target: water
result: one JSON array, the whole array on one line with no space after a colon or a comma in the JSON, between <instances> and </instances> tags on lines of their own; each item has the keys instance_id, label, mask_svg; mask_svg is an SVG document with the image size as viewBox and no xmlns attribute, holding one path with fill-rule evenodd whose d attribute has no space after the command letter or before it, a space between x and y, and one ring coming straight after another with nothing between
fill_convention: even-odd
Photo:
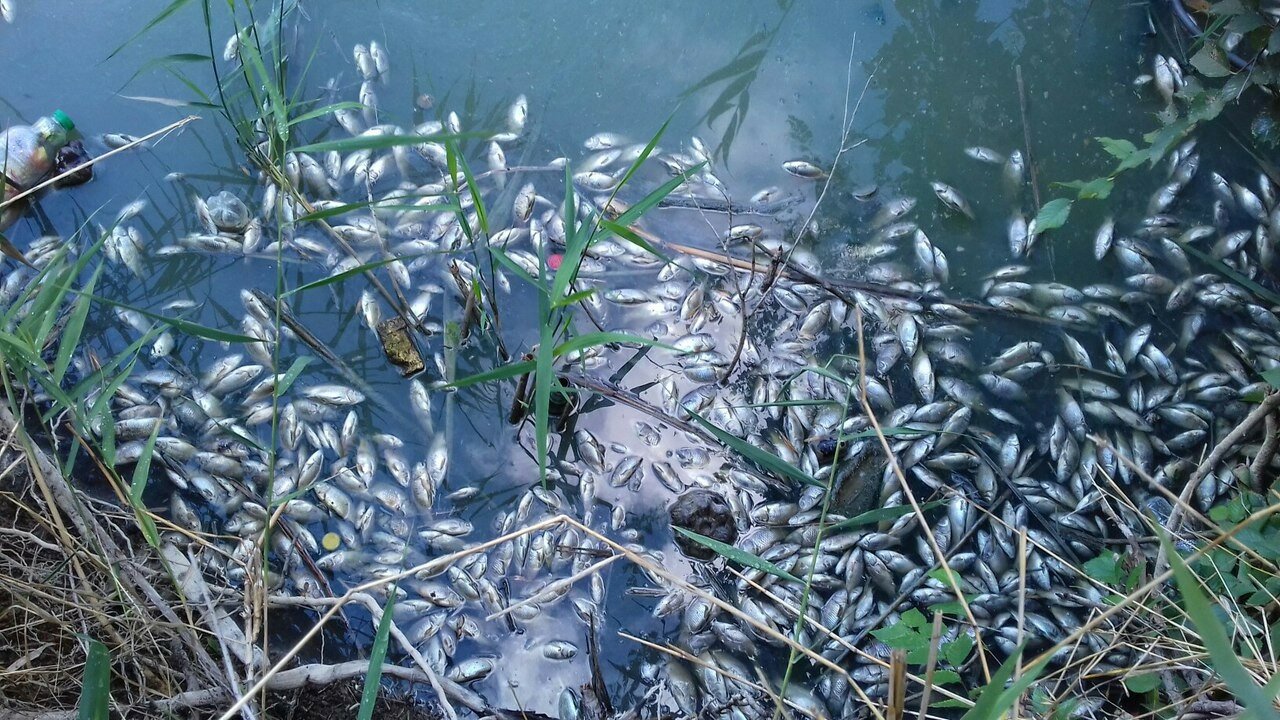
<instances>
[{"instance_id":1,"label":"water","mask_svg":"<svg viewBox=\"0 0 1280 720\"><path fill-rule=\"evenodd\" d=\"M813 250L833 273L856 270L847 256L850 244L868 238L869 207L850 198L853 187L878 185L877 199L906 195L921 198L916 217L951 260L953 293L976 296L983 274L1009 260L1004 227L1011 211L1035 214L1029 193L1008 196L997 169L969 161L962 148L982 144L1004 153L1031 148L1042 202L1067 193L1054 184L1103 174L1111 164L1092 137L1134 138L1156 126L1154 92L1130 85L1159 38L1148 38L1146 5L1036 0L809 3L761 2L740 5L648 3L639 8L612 2L485 2L428 6L405 0L378 3L305 3L309 20L288 43L301 96L326 101L325 80L335 77L338 99L353 99L359 82L349 48L375 38L391 52L393 82L379 92L387 121L411 126L416 94L431 93L438 108L457 110L470 128L523 93L530 99L530 137L508 162L542 163L560 155L580 159L582 139L598 131L617 131L643 143L670 117L664 146L677 146L696 133L715 151L718 174L737 198L773 183L812 199L820 186L782 174L781 162L802 157L829 168L840 145L846 110L851 116L848 146L817 222ZM19 20L4 30L6 68L22 80L0 98L5 122L27 120L61 106L91 138L105 132L144 134L193 112L204 117L181 133L101 165L96 182L41 202L55 230L65 235L100 208L108 219L125 203L144 196L152 202L140 222L156 247L195 227L187 195L228 189L249 200L252 184L225 120L209 108L172 106L194 96L165 66L206 90L213 86L207 63L182 61L180 54L210 54L198 7L187 7L110 56L157 11L156 4L121 0L100 3L90 15L66 0L20 1ZM462 392L442 425L452 439L449 489L477 485L479 495L456 509L487 535L496 512L509 511L536 477L529 432L520 437L505 421L511 390L488 387ZM236 332L242 312L236 295L241 287L274 288L278 271L271 260L186 256L150 259L153 274L137 282L121 274L105 278L100 293L150 309L184 297L202 304L195 321ZM362 416L365 429L399 434L415 458L425 453L430 439L407 419L403 382L382 357L374 336L362 328L356 308L362 282L352 282L295 297L295 313L392 404ZM480 639L468 651L538 659L506 665L478 688L498 703L552 712L560 687L587 682L585 658L562 664L542 662L530 639L547 640L570 623L572 610L563 602L516 640ZM1063 283L1089 282L1097 271L1090 254L1092 231L1106 214L1143 206L1155 181L1140 172L1123 177L1110 203L1078 203L1070 223L1033 262ZM602 633L612 692L636 694L639 660L650 656L613 635L619 629L656 637L676 632L672 620L652 621L650 599L624 594L628 585L646 585L642 574L617 564L607 574L612 615ZM625 501L644 545L663 551L673 570L688 568L671 543L664 515L670 496L649 476L646 493L634 498L602 488L604 502ZM677 437L643 450L634 432L641 413L612 408L581 418L603 440L615 439L659 461L681 444ZM504 307L504 341L515 353L539 340L532 292L517 286ZM945 214L928 187L933 179L953 184L976 206L973 224ZM697 213L673 211L654 221L654 231L672 241L706 228ZM174 356L196 370L224 353L202 341L182 338ZM459 354L459 376L493 367L493 348L476 342ZM103 333L89 342L104 354L123 345L105 309L91 319ZM321 277L314 264L290 263L279 272L286 288ZM11 233L20 248L40 231L29 219ZM994 326L989 342L1006 341L1027 328ZM213 54L219 55L230 27L220 20L213 30ZM1017 66L1025 83L1025 108L1019 98ZM171 171L185 174L183 184L161 179ZM316 362L315 381L330 379ZM441 352L437 338L425 350Z\"/></svg>"}]
</instances>

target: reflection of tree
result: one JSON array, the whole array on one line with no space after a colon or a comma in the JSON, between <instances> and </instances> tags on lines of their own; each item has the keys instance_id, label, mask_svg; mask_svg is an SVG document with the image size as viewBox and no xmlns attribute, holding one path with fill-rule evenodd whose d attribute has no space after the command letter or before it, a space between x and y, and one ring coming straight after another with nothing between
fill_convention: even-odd
<instances>
[{"instance_id":1,"label":"reflection of tree","mask_svg":"<svg viewBox=\"0 0 1280 720\"><path fill-rule=\"evenodd\" d=\"M782 13L770 29L760 31L748 38L733 59L721 67L713 71L682 93L682 100L706 88L723 83L724 87L697 122L705 121L709 127L727 113L732 112L715 153L721 163L727 167L731 145L747 115L750 99L750 87L756 79L762 63L785 21L793 5L794 0L777 0Z\"/></svg>"}]
</instances>

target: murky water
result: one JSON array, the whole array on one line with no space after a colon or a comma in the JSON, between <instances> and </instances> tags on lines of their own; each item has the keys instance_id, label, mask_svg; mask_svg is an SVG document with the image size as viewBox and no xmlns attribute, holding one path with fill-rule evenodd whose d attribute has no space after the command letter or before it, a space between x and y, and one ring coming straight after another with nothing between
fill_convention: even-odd
<instances>
[{"instance_id":1,"label":"murky water","mask_svg":"<svg viewBox=\"0 0 1280 720\"><path fill-rule=\"evenodd\" d=\"M836 155L846 111L852 116L848 145L818 224L812 249L832 274L853 271L848 247L867 238L869 207L851 197L853 188L878 185L877 197L918 196L931 239L951 258L953 293L974 296L984 274L1009 258L1004 229L1010 212L1035 213L1032 193L1008 194L998 171L965 158L966 145L1031 152L1041 202L1065 193L1055 183L1095 177L1110 167L1094 136L1134 137L1155 127L1152 92L1132 87L1151 43L1145 4L1042 0L697 3L525 2L424 3L386 0L379 3L304 2L307 19L287 42L300 96L326 101L353 98L360 80L349 55L352 44L378 39L392 55L392 80L380 99L385 121L412 125L416 96L429 92L440 109L457 110L471 128L519 94L529 96L531 125L519 163L540 164L562 155L579 159L581 139L603 130L645 141L670 117L665 146L697 134L713 149L720 177L734 196L746 197L772 183L812 200L816 186L780 173L781 162L804 157L829 168ZM60 106L90 138L105 132L146 133L193 112L204 118L169 138L101 165L92 185L48 197L41 204L53 231L68 235L86 218L144 196L151 204L139 222L157 248L194 227L187 195L228 189L245 197L253 186L225 120L215 110L181 104L194 99L184 80L209 91L213 75L195 55L220 55L229 27L215 23L211 47L196 3L126 44L165 4L126 0L101 1L89 12L72 0L20 0L18 22L0 29L10 81L0 97L4 122L28 120ZM447 489L476 485L480 494L455 510L485 530L537 480L529 432L519 434L505 422L511 390L487 387L460 393L437 427L449 433L452 460ZM105 279L100 293L150 309L184 297L202 304L195 321L235 331L242 313L237 294L242 287L274 288L278 271L271 260L184 256L148 260L152 274L138 282L122 274ZM358 319L359 281L305 293L293 301L296 314L391 403L362 417L367 429L400 435L412 456L425 454L431 439L412 423L402 382ZM585 657L561 664L542 662L535 645L560 633L573 609L564 604L526 626L523 637L479 637L468 651L538 660L505 664L478 688L499 703L552 713L560 688L588 681ZM651 600L625 593L644 577L620 564L607 573L612 615L601 630L614 693L637 694L640 647L614 638L618 629L659 636L676 630L650 618ZM1152 184L1139 173L1121 182L1109 203L1080 204L1070 223L1033 262L1064 283L1095 280L1090 248L1093 227L1118 208L1144 206ZM603 503L625 502L643 544L663 551L673 570L683 567L663 515L672 496L650 478L642 495L601 490ZM640 413L614 408L579 419L600 436L660 462L682 445L675 432L651 448L635 435ZM504 339L513 352L527 350L539 339L533 292L517 285L504 300ZM944 214L928 187L934 179L953 185L974 203L976 222ZM671 241L706 230L700 214L675 210L654 220L653 231ZM224 352L203 341L181 339L174 356L196 370ZM493 367L493 349L479 342L459 354L458 376ZM279 271L286 288L320 277L315 265L291 264ZM121 345L108 311L94 318L103 333L92 341L104 352ZM10 234L20 247L42 230L29 218ZM610 326L642 326L636 317L617 311ZM1026 329L991 327L992 339ZM172 171L186 176L180 183L162 179Z\"/></svg>"}]
</instances>

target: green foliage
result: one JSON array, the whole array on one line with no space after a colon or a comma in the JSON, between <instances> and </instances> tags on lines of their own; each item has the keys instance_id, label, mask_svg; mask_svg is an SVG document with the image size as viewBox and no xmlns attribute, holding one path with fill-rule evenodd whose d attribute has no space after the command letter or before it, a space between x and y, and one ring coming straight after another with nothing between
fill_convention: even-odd
<instances>
[{"instance_id":1,"label":"green foliage","mask_svg":"<svg viewBox=\"0 0 1280 720\"><path fill-rule=\"evenodd\" d=\"M95 639L82 635L80 636L87 646L87 658L84 669L82 686L77 713L78 720L106 720L109 716L111 661L110 651L103 643Z\"/></svg>"},{"instance_id":2,"label":"green foliage","mask_svg":"<svg viewBox=\"0 0 1280 720\"><path fill-rule=\"evenodd\" d=\"M1064 198L1060 198L1045 203L1040 209L1035 219L1037 233L1062 227L1068 219L1073 202Z\"/></svg>"},{"instance_id":3,"label":"green foliage","mask_svg":"<svg viewBox=\"0 0 1280 720\"><path fill-rule=\"evenodd\" d=\"M1212 661L1213 670L1224 680L1236 699L1248 709L1254 718L1261 720L1280 720L1273 706L1275 695L1274 689L1260 687L1242 664L1232 637L1214 612L1214 606L1201 588L1199 581L1163 533L1160 538L1171 564L1178 587L1182 595L1184 610L1194 623L1197 632Z\"/></svg>"},{"instance_id":4,"label":"green foliage","mask_svg":"<svg viewBox=\"0 0 1280 720\"><path fill-rule=\"evenodd\" d=\"M804 582L774 564L748 552L682 527L672 526L676 532L686 538L711 550L732 562L764 572L784 580L798 584Z\"/></svg>"},{"instance_id":5,"label":"green foliage","mask_svg":"<svg viewBox=\"0 0 1280 720\"><path fill-rule=\"evenodd\" d=\"M928 661L932 640L932 622L917 609L911 608L901 614L894 623L872 630L870 634L891 648L906 651L906 663L919 667L919 674L924 675L924 666ZM946 667L934 668L933 681L936 686L958 686L962 680L957 671L971 655L975 646L974 637L962 631L954 639L940 643L937 657ZM950 702L935 703L934 707L950 706Z\"/></svg>"},{"instance_id":6,"label":"green foliage","mask_svg":"<svg viewBox=\"0 0 1280 720\"><path fill-rule=\"evenodd\" d=\"M389 634L396 596L394 588L388 595L388 599L374 637L370 655L369 665L363 687L360 706L357 715L357 720L372 720L380 685L383 664L389 643Z\"/></svg>"}]
</instances>

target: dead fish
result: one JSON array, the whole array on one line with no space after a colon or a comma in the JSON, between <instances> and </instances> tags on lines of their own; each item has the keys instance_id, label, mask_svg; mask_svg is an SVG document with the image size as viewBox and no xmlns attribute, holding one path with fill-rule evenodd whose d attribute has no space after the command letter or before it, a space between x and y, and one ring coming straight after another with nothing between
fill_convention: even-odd
<instances>
[{"instance_id":1,"label":"dead fish","mask_svg":"<svg viewBox=\"0 0 1280 720\"><path fill-rule=\"evenodd\" d=\"M931 187L940 201L947 207L952 210L963 214L971 220L974 219L974 214L969 204L959 193L955 188L939 181L932 181Z\"/></svg>"},{"instance_id":2,"label":"dead fish","mask_svg":"<svg viewBox=\"0 0 1280 720\"><path fill-rule=\"evenodd\" d=\"M509 131L517 135L523 133L527 121L528 113L528 102L526 96L522 94L517 97L508 110L507 123Z\"/></svg>"},{"instance_id":3,"label":"dead fish","mask_svg":"<svg viewBox=\"0 0 1280 720\"><path fill-rule=\"evenodd\" d=\"M354 60L363 80L368 81L377 78L377 68L368 48L363 44L358 44L354 45L352 52Z\"/></svg>"},{"instance_id":4,"label":"dead fish","mask_svg":"<svg viewBox=\"0 0 1280 720\"><path fill-rule=\"evenodd\" d=\"M804 160L793 160L782 163L782 166L785 171L799 178L815 180L822 179L827 177L827 173L815 164Z\"/></svg>"},{"instance_id":5,"label":"dead fish","mask_svg":"<svg viewBox=\"0 0 1280 720\"><path fill-rule=\"evenodd\" d=\"M1095 235L1094 244L1094 255L1096 260L1102 260L1111 248L1114 237L1114 220L1109 216L1099 228Z\"/></svg>"},{"instance_id":6,"label":"dead fish","mask_svg":"<svg viewBox=\"0 0 1280 720\"><path fill-rule=\"evenodd\" d=\"M588 138L584 143L584 147L588 150L603 150L622 146L630 143L625 137L616 133L606 132L600 132Z\"/></svg>"},{"instance_id":7,"label":"dead fish","mask_svg":"<svg viewBox=\"0 0 1280 720\"><path fill-rule=\"evenodd\" d=\"M368 49L368 54L374 66L374 70L377 78L383 85L389 85L390 73L389 58L384 48L378 41L375 40L370 42Z\"/></svg>"},{"instance_id":8,"label":"dead fish","mask_svg":"<svg viewBox=\"0 0 1280 720\"><path fill-rule=\"evenodd\" d=\"M966 147L964 151L967 156L980 162L999 165L1005 163L1006 157L989 148L980 146Z\"/></svg>"}]
</instances>

